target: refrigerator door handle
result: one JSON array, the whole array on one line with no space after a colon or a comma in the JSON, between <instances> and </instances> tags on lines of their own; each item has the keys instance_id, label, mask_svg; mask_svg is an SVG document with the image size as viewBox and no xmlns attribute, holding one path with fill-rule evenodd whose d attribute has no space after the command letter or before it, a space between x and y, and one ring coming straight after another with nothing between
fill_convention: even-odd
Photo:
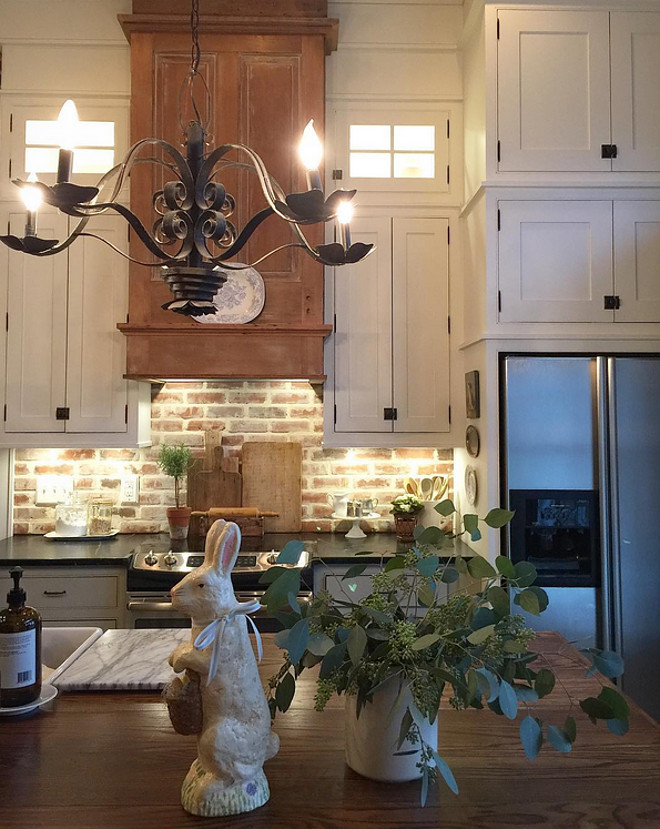
<instances>
[{"instance_id":1,"label":"refrigerator door handle","mask_svg":"<svg viewBox=\"0 0 660 829\"><path fill-rule=\"evenodd\" d=\"M601 611L602 645L607 650L613 649L615 636L612 608L614 594L612 580L612 541L614 536L609 518L612 505L613 480L610 474L612 456L610 440L617 440L610 427L612 418L615 414L612 409L610 390L610 359L603 357L596 357L596 422L597 436L596 443L598 455L597 463L598 475L600 538Z\"/></svg>"},{"instance_id":2,"label":"refrigerator door handle","mask_svg":"<svg viewBox=\"0 0 660 829\"><path fill-rule=\"evenodd\" d=\"M608 595L610 626L611 631L609 647L623 656L622 614L621 597L621 567L619 493L617 411L616 358L609 357L607 361L607 434L608 464L604 473L608 479L609 529L608 561L604 564L608 574ZM616 683L621 684L620 678Z\"/></svg>"}]
</instances>

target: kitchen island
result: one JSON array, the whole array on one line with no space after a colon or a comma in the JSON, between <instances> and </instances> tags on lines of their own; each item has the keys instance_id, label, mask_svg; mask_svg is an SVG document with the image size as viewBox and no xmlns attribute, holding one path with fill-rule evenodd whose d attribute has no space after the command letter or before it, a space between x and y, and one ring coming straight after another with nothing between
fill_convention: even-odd
<instances>
[{"instance_id":1,"label":"kitchen island","mask_svg":"<svg viewBox=\"0 0 660 829\"><path fill-rule=\"evenodd\" d=\"M165 707L156 693L63 693L52 704L52 709L22 718L0 719L0 826L61 829L170 829L193 826L264 827L271 829L357 829L416 826L430 829L528 827L657 829L660 824L660 727L631 702L631 730L622 738L613 737L602 723L594 728L578 710L578 742L572 754L565 755L545 746L534 763L526 760L518 739L518 724L486 711L456 711L444 706L439 715L440 751L454 771L461 792L456 797L445 788L431 791L426 808L419 807L419 784L380 784L362 778L343 765L343 700L333 698L323 714L313 711L314 672L302 675L291 709L275 721L282 742L279 754L265 766L271 789L271 801L255 812L228 818L204 819L187 815L179 805L180 784L195 754L195 738L178 736L171 728ZM576 698L599 690L598 680L588 679L575 651L557 634L539 634L535 646L552 665L560 682L554 693L536 706L546 720L562 724L570 705L559 684ZM267 635L261 673L267 679L279 665L281 653Z\"/></svg>"}]
</instances>

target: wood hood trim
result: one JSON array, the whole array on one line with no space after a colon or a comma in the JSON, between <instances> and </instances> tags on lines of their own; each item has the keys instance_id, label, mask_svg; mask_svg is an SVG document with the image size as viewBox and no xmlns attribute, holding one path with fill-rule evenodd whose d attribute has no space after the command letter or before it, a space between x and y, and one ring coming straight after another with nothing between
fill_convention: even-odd
<instances>
[{"instance_id":1,"label":"wood hood trim","mask_svg":"<svg viewBox=\"0 0 660 829\"><path fill-rule=\"evenodd\" d=\"M337 49L339 20L335 18L291 17L244 17L200 16L200 30L204 33L233 34L280 35L314 35L323 36L325 40L325 52L327 56ZM160 33L187 32L190 26L189 15L119 14L117 18L127 39L130 43L132 33Z\"/></svg>"},{"instance_id":2,"label":"wood hood trim","mask_svg":"<svg viewBox=\"0 0 660 829\"><path fill-rule=\"evenodd\" d=\"M126 345L127 379L164 381L178 379L302 379L318 383L325 381L323 369L323 342L332 330L332 325L310 325L298 324L285 327L274 325L206 325L193 328L185 326L133 325L129 323L117 326L127 338Z\"/></svg>"}]
</instances>

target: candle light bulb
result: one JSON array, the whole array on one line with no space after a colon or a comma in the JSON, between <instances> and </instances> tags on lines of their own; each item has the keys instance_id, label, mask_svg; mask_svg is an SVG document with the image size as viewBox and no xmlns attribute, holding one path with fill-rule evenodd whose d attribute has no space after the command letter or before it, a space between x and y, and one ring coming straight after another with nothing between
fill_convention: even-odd
<instances>
[{"instance_id":1,"label":"candle light bulb","mask_svg":"<svg viewBox=\"0 0 660 829\"><path fill-rule=\"evenodd\" d=\"M60 148L67 150L75 150L79 121L77 110L74 102L69 98L63 105L60 111L57 121L58 125L59 138Z\"/></svg>"},{"instance_id":2,"label":"candle light bulb","mask_svg":"<svg viewBox=\"0 0 660 829\"><path fill-rule=\"evenodd\" d=\"M342 201L339 206L337 210L336 216L338 223L346 225L351 221L353 214L353 205L348 201Z\"/></svg>"},{"instance_id":3,"label":"candle light bulb","mask_svg":"<svg viewBox=\"0 0 660 829\"><path fill-rule=\"evenodd\" d=\"M299 147L299 152L302 163L308 171L313 171L318 169L323 155L323 148L320 140L314 128L313 118L309 120L303 132Z\"/></svg>"},{"instance_id":4,"label":"candle light bulb","mask_svg":"<svg viewBox=\"0 0 660 829\"><path fill-rule=\"evenodd\" d=\"M21 197L27 210L34 213L38 210L42 202L42 194L38 188L29 185L21 188ZM28 177L28 182L35 182L38 180L33 171Z\"/></svg>"}]
</instances>

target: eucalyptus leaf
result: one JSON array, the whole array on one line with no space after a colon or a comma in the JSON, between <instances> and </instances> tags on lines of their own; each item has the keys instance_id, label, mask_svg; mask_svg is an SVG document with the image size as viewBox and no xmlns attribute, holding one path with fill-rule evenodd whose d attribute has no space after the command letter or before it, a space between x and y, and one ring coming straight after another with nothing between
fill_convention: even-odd
<instances>
[{"instance_id":1,"label":"eucalyptus leaf","mask_svg":"<svg viewBox=\"0 0 660 829\"><path fill-rule=\"evenodd\" d=\"M569 716L566 719L563 729L563 732L566 737L571 743L575 742L577 734L577 730L575 721L573 717Z\"/></svg>"},{"instance_id":2,"label":"eucalyptus leaf","mask_svg":"<svg viewBox=\"0 0 660 829\"><path fill-rule=\"evenodd\" d=\"M295 693L295 680L293 676L290 672L287 672L278 685L275 691L275 701L279 709L283 712L287 711L291 704Z\"/></svg>"},{"instance_id":3,"label":"eucalyptus leaf","mask_svg":"<svg viewBox=\"0 0 660 829\"><path fill-rule=\"evenodd\" d=\"M496 566L499 573L503 576L509 579L515 579L515 570L514 565L508 557L500 555L496 557Z\"/></svg>"},{"instance_id":4,"label":"eucalyptus leaf","mask_svg":"<svg viewBox=\"0 0 660 829\"><path fill-rule=\"evenodd\" d=\"M521 741L525 754L529 760L534 760L538 754L543 741L542 730L537 720L528 715L521 722L519 731Z\"/></svg>"},{"instance_id":5,"label":"eucalyptus leaf","mask_svg":"<svg viewBox=\"0 0 660 829\"><path fill-rule=\"evenodd\" d=\"M518 605L528 612L534 615L540 615L540 608L538 599L535 593L528 589L526 589L514 596L514 603Z\"/></svg>"},{"instance_id":6,"label":"eucalyptus leaf","mask_svg":"<svg viewBox=\"0 0 660 829\"><path fill-rule=\"evenodd\" d=\"M270 613L288 604L288 597L290 593L298 594L300 587L300 570L295 569L287 569L278 576L269 586L265 592L262 599L262 604L266 605Z\"/></svg>"},{"instance_id":7,"label":"eucalyptus leaf","mask_svg":"<svg viewBox=\"0 0 660 829\"><path fill-rule=\"evenodd\" d=\"M499 529L506 525L514 516L515 513L502 508L492 508L487 514L484 519L485 523L490 527L495 529Z\"/></svg>"},{"instance_id":8,"label":"eucalyptus leaf","mask_svg":"<svg viewBox=\"0 0 660 829\"><path fill-rule=\"evenodd\" d=\"M426 804L428 795L429 781L429 776L428 769L424 766L422 774L422 782L420 794L420 803L423 808Z\"/></svg>"},{"instance_id":9,"label":"eucalyptus leaf","mask_svg":"<svg viewBox=\"0 0 660 829\"><path fill-rule=\"evenodd\" d=\"M429 584L426 583L421 585L417 591L417 597L421 605L428 607L432 605L435 600L435 592Z\"/></svg>"},{"instance_id":10,"label":"eucalyptus leaf","mask_svg":"<svg viewBox=\"0 0 660 829\"><path fill-rule=\"evenodd\" d=\"M458 786L452 771L448 765L436 751L433 751L433 758L437 769L446 784L454 794L458 794Z\"/></svg>"},{"instance_id":11,"label":"eucalyptus leaf","mask_svg":"<svg viewBox=\"0 0 660 829\"><path fill-rule=\"evenodd\" d=\"M538 672L534 682L534 686L539 698L543 698L551 693L555 684L555 677L552 671L542 667Z\"/></svg>"},{"instance_id":12,"label":"eucalyptus leaf","mask_svg":"<svg viewBox=\"0 0 660 829\"><path fill-rule=\"evenodd\" d=\"M614 688L606 686L602 688L598 698L607 703L611 708L614 713L616 719L628 719L630 712L628 704L623 696L617 692Z\"/></svg>"},{"instance_id":13,"label":"eucalyptus leaf","mask_svg":"<svg viewBox=\"0 0 660 829\"><path fill-rule=\"evenodd\" d=\"M499 680L496 675L486 668L480 667L475 672L477 675L479 687L489 703L495 701L499 694Z\"/></svg>"},{"instance_id":14,"label":"eucalyptus leaf","mask_svg":"<svg viewBox=\"0 0 660 829\"><path fill-rule=\"evenodd\" d=\"M482 644L494 631L494 626L492 624L474 631L467 637L468 642L474 645Z\"/></svg>"},{"instance_id":15,"label":"eucalyptus leaf","mask_svg":"<svg viewBox=\"0 0 660 829\"><path fill-rule=\"evenodd\" d=\"M367 635L363 627L356 625L350 631L347 642L348 653L352 663L357 666L359 664L366 647L367 641Z\"/></svg>"},{"instance_id":16,"label":"eucalyptus leaf","mask_svg":"<svg viewBox=\"0 0 660 829\"><path fill-rule=\"evenodd\" d=\"M446 566L443 570L440 579L444 583L449 584L453 583L459 579L459 573L455 567L450 566Z\"/></svg>"},{"instance_id":17,"label":"eucalyptus leaf","mask_svg":"<svg viewBox=\"0 0 660 829\"><path fill-rule=\"evenodd\" d=\"M364 605L360 607L364 613L372 619L379 624L384 625L389 624L391 620L387 613L368 606Z\"/></svg>"},{"instance_id":18,"label":"eucalyptus leaf","mask_svg":"<svg viewBox=\"0 0 660 829\"><path fill-rule=\"evenodd\" d=\"M614 712L609 704L600 698L589 697L579 702L581 708L592 720L603 719L616 719Z\"/></svg>"},{"instance_id":19,"label":"eucalyptus leaf","mask_svg":"<svg viewBox=\"0 0 660 829\"><path fill-rule=\"evenodd\" d=\"M493 627L497 620L494 611L486 607L479 607L475 612L472 619L471 624L472 629L475 630L488 626Z\"/></svg>"},{"instance_id":20,"label":"eucalyptus leaf","mask_svg":"<svg viewBox=\"0 0 660 829\"><path fill-rule=\"evenodd\" d=\"M538 694L533 688L522 685L513 685L517 699L522 702L531 703L538 701Z\"/></svg>"},{"instance_id":21,"label":"eucalyptus leaf","mask_svg":"<svg viewBox=\"0 0 660 829\"><path fill-rule=\"evenodd\" d=\"M397 749L400 749L403 744L406 740L406 738L413 723L412 716L407 708L402 718L400 726L397 744Z\"/></svg>"},{"instance_id":22,"label":"eucalyptus leaf","mask_svg":"<svg viewBox=\"0 0 660 829\"><path fill-rule=\"evenodd\" d=\"M454 561L454 566L459 573L463 575L468 574L468 569L467 562L462 556L457 556Z\"/></svg>"},{"instance_id":23,"label":"eucalyptus leaf","mask_svg":"<svg viewBox=\"0 0 660 829\"><path fill-rule=\"evenodd\" d=\"M569 753L572 749L572 745L562 730L550 724L547 729L547 738L551 745L558 751L564 753Z\"/></svg>"},{"instance_id":24,"label":"eucalyptus leaf","mask_svg":"<svg viewBox=\"0 0 660 829\"><path fill-rule=\"evenodd\" d=\"M288 603L295 615L299 617L302 616L302 610L295 593L288 593Z\"/></svg>"},{"instance_id":25,"label":"eucalyptus leaf","mask_svg":"<svg viewBox=\"0 0 660 829\"><path fill-rule=\"evenodd\" d=\"M385 572L389 572L393 570L403 569L405 565L405 560L403 556L399 555L395 555L395 556L389 559L386 564L384 568Z\"/></svg>"},{"instance_id":26,"label":"eucalyptus leaf","mask_svg":"<svg viewBox=\"0 0 660 829\"><path fill-rule=\"evenodd\" d=\"M350 567L342 576L342 580L350 579L362 574L366 568L368 564L358 564Z\"/></svg>"},{"instance_id":27,"label":"eucalyptus leaf","mask_svg":"<svg viewBox=\"0 0 660 829\"><path fill-rule=\"evenodd\" d=\"M433 575L439 566L439 558L437 555L433 555L417 560L416 567L421 574L427 578Z\"/></svg>"},{"instance_id":28,"label":"eucalyptus leaf","mask_svg":"<svg viewBox=\"0 0 660 829\"><path fill-rule=\"evenodd\" d=\"M614 718L606 720L606 724L609 730L614 734L618 736L623 736L628 732L629 728L629 723L627 719L622 719Z\"/></svg>"},{"instance_id":29,"label":"eucalyptus leaf","mask_svg":"<svg viewBox=\"0 0 660 829\"><path fill-rule=\"evenodd\" d=\"M537 574L536 568L529 561L519 561L514 566L514 579L518 587L522 588L530 586L536 580Z\"/></svg>"},{"instance_id":30,"label":"eucalyptus leaf","mask_svg":"<svg viewBox=\"0 0 660 829\"><path fill-rule=\"evenodd\" d=\"M464 527L466 532L470 533L471 540L475 542L481 539L482 535L478 527L478 516L474 514L464 514Z\"/></svg>"},{"instance_id":31,"label":"eucalyptus leaf","mask_svg":"<svg viewBox=\"0 0 660 829\"><path fill-rule=\"evenodd\" d=\"M445 539L445 534L439 527L432 526L422 529L422 532L416 536L416 541L421 544L436 546L442 546Z\"/></svg>"},{"instance_id":32,"label":"eucalyptus leaf","mask_svg":"<svg viewBox=\"0 0 660 829\"><path fill-rule=\"evenodd\" d=\"M307 647L308 652L321 657L325 656L334 645L333 640L324 633L318 632L310 635Z\"/></svg>"},{"instance_id":33,"label":"eucalyptus leaf","mask_svg":"<svg viewBox=\"0 0 660 829\"><path fill-rule=\"evenodd\" d=\"M290 540L285 545L276 558L276 564L286 564L295 565L297 564L304 549L304 541Z\"/></svg>"},{"instance_id":34,"label":"eucalyptus leaf","mask_svg":"<svg viewBox=\"0 0 660 829\"><path fill-rule=\"evenodd\" d=\"M622 674L624 668L623 661L619 655L611 651L600 651L593 649L591 653L595 667L605 676L609 678L616 678Z\"/></svg>"},{"instance_id":35,"label":"eucalyptus leaf","mask_svg":"<svg viewBox=\"0 0 660 829\"><path fill-rule=\"evenodd\" d=\"M286 650L288 651L291 662L295 665L300 661L307 647L309 639L309 620L305 619L300 619L288 632L289 634L287 639Z\"/></svg>"},{"instance_id":36,"label":"eucalyptus leaf","mask_svg":"<svg viewBox=\"0 0 660 829\"><path fill-rule=\"evenodd\" d=\"M427 648L431 646L440 640L440 636L435 633L431 633L422 636L415 640L415 641L412 645L412 651L419 651Z\"/></svg>"},{"instance_id":37,"label":"eucalyptus leaf","mask_svg":"<svg viewBox=\"0 0 660 829\"><path fill-rule=\"evenodd\" d=\"M493 609L498 616L503 617L509 614L510 608L509 595L504 589L498 586L491 586L487 593L487 597Z\"/></svg>"},{"instance_id":38,"label":"eucalyptus leaf","mask_svg":"<svg viewBox=\"0 0 660 829\"><path fill-rule=\"evenodd\" d=\"M489 578L495 576L496 574L495 570L485 558L479 555L475 555L467 561L467 568L469 573L472 577L477 579L484 578Z\"/></svg>"},{"instance_id":39,"label":"eucalyptus leaf","mask_svg":"<svg viewBox=\"0 0 660 829\"><path fill-rule=\"evenodd\" d=\"M502 712L507 718L512 720L516 718L518 705L517 700L516 693L511 685L503 679L500 684L499 698L499 702Z\"/></svg>"},{"instance_id":40,"label":"eucalyptus leaf","mask_svg":"<svg viewBox=\"0 0 660 829\"><path fill-rule=\"evenodd\" d=\"M332 647L325 655L321 664L319 675L320 679L328 679L340 667L344 660L346 655L346 643L340 643Z\"/></svg>"},{"instance_id":41,"label":"eucalyptus leaf","mask_svg":"<svg viewBox=\"0 0 660 829\"><path fill-rule=\"evenodd\" d=\"M532 592L536 597L538 601L539 609L539 613L543 613L548 606L549 602L548 595L544 589L535 585L533 585L526 589Z\"/></svg>"},{"instance_id":42,"label":"eucalyptus leaf","mask_svg":"<svg viewBox=\"0 0 660 829\"><path fill-rule=\"evenodd\" d=\"M457 511L451 499L446 499L435 505L434 510L444 517L447 517Z\"/></svg>"}]
</instances>

